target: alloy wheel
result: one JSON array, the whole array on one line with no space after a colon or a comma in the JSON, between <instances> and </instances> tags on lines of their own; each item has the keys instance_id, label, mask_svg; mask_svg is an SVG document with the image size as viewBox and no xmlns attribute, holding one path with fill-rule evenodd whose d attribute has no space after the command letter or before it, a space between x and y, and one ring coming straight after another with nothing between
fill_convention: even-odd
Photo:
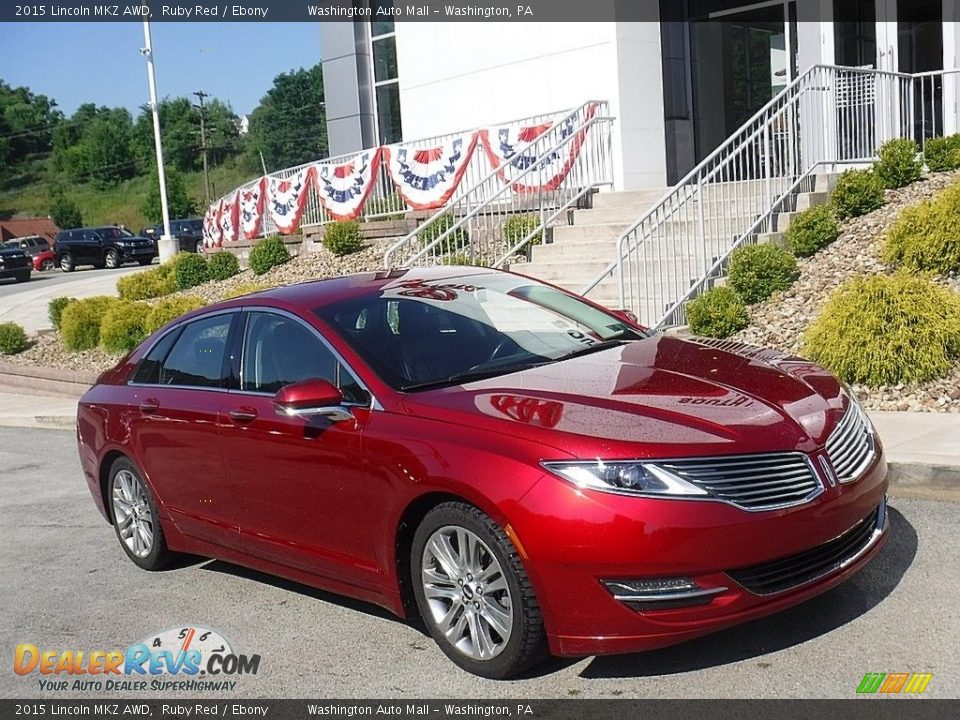
<instances>
[{"instance_id":1,"label":"alloy wheel","mask_svg":"<svg viewBox=\"0 0 960 720\"><path fill-rule=\"evenodd\" d=\"M52 270L55 265L53 259L47 259L41 262L41 270L46 271Z\"/></svg>"},{"instance_id":2,"label":"alloy wheel","mask_svg":"<svg viewBox=\"0 0 960 720\"><path fill-rule=\"evenodd\" d=\"M147 498L146 491L139 479L130 470L122 469L116 473L113 480L112 503L115 519L120 537L130 552L136 557L143 558L150 554L154 541L154 518Z\"/></svg>"},{"instance_id":3,"label":"alloy wheel","mask_svg":"<svg viewBox=\"0 0 960 720\"><path fill-rule=\"evenodd\" d=\"M462 527L444 526L432 533L424 547L421 564L421 582L431 618L447 641L460 652L473 660L488 660L500 654L509 641L513 626L513 612L514 604L506 578L499 562L491 550L476 534Z\"/></svg>"},{"instance_id":4,"label":"alloy wheel","mask_svg":"<svg viewBox=\"0 0 960 720\"><path fill-rule=\"evenodd\" d=\"M115 251L111 250L106 253L104 260L105 266L109 269L114 269L120 266L119 257Z\"/></svg>"}]
</instances>

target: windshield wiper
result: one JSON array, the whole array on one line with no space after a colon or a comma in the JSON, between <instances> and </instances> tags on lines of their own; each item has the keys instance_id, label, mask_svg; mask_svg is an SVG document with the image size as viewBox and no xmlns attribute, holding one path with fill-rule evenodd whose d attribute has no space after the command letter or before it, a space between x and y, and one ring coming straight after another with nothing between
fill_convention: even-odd
<instances>
[{"instance_id":1,"label":"windshield wiper","mask_svg":"<svg viewBox=\"0 0 960 720\"><path fill-rule=\"evenodd\" d=\"M485 369L472 370L450 376L446 378L442 378L425 382L411 384L402 386L400 390L405 391L421 390L465 383L513 373L549 364L554 361L539 361L537 362L516 365L489 367Z\"/></svg>"},{"instance_id":2,"label":"windshield wiper","mask_svg":"<svg viewBox=\"0 0 960 720\"><path fill-rule=\"evenodd\" d=\"M556 359L557 362L579 357L599 351L631 342L631 340L623 339L611 339L602 341L580 349Z\"/></svg>"}]
</instances>

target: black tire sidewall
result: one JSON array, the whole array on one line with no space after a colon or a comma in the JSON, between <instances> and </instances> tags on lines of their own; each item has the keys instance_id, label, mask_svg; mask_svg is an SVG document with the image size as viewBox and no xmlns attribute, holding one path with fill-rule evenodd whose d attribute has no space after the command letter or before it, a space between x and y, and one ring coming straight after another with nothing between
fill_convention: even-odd
<instances>
[{"instance_id":1,"label":"black tire sidewall","mask_svg":"<svg viewBox=\"0 0 960 720\"><path fill-rule=\"evenodd\" d=\"M128 459L124 457L117 459L111 466L108 477L107 499L111 521L121 547L129 559L141 568L149 570L159 569L169 562L171 555L167 548L157 505L149 486L144 480L141 471ZM154 535L153 546L149 554L142 558L134 555L129 549L120 534L114 511L112 496L115 477L122 469L131 472L143 487L154 522Z\"/></svg>"}]
</instances>

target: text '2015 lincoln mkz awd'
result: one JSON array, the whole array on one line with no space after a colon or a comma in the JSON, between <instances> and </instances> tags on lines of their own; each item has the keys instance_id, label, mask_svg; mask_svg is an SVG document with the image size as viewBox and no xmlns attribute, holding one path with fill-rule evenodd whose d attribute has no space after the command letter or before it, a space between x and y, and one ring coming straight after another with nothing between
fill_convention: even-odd
<instances>
[{"instance_id":1,"label":"text '2015 lincoln mkz awd'","mask_svg":"<svg viewBox=\"0 0 960 720\"><path fill-rule=\"evenodd\" d=\"M207 307L169 323L100 378L81 400L77 427L82 467L94 500L132 561L144 569L158 569L177 552L220 558L378 604L404 617L419 616L444 653L469 672L497 678L513 675L549 653L570 656L640 651L665 646L775 612L826 591L859 570L880 549L886 534L886 468L879 439L853 395L826 371L810 362L746 345L657 334L561 290L518 275L475 268L439 268L363 274L278 288Z\"/></svg>"}]
</instances>

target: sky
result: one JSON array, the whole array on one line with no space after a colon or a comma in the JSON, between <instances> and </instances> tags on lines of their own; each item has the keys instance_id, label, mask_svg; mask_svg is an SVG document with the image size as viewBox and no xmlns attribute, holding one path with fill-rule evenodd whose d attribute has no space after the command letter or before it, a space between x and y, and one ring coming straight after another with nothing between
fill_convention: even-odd
<instances>
[{"instance_id":1,"label":"sky","mask_svg":"<svg viewBox=\"0 0 960 720\"><path fill-rule=\"evenodd\" d=\"M135 118L149 98L146 63L138 51L144 44L143 23L104 23L0 23L0 78L12 86L25 86L56 101L60 109L69 117L81 103L91 102L112 107L126 107ZM317 23L179 23L159 22L151 24L159 98L188 96L197 89L230 103L237 115L250 114L278 74L303 67L311 67L320 61L320 31Z\"/></svg>"}]
</instances>

